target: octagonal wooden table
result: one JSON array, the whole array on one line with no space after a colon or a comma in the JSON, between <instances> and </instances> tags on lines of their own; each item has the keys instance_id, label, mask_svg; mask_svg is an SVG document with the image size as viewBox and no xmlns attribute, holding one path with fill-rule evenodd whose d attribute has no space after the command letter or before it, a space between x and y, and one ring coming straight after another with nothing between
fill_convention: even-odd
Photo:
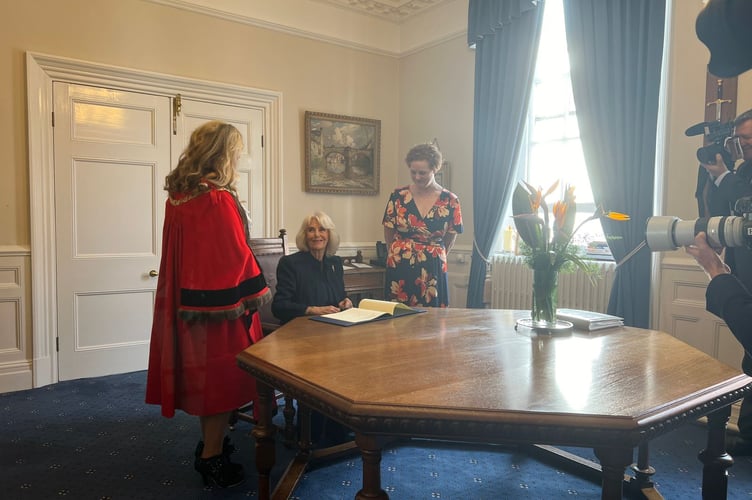
<instances>
[{"instance_id":1,"label":"octagonal wooden table","mask_svg":"<svg viewBox=\"0 0 752 500\"><path fill-rule=\"evenodd\" d=\"M356 499L387 499L380 483L381 448L388 437L434 438L471 442L592 447L602 467L602 498L621 498L624 470L632 463L634 447L707 414L709 421L708 446L702 453L704 498L726 498L728 468L734 461L725 453L724 438L730 405L752 389L752 379L666 333L644 329L622 327L594 333L577 332L552 336L515 328L515 320L526 313L516 310L453 309L430 309L426 313L347 327L297 318L238 355L238 364L258 380L260 420L254 429L260 498L271 498L270 472L275 461L274 427L271 423L273 387L352 429L363 459L363 484ZM296 480L281 480L274 497L285 497L291 492ZM304 442L297 459L297 476L301 473L311 453Z\"/></svg>"}]
</instances>

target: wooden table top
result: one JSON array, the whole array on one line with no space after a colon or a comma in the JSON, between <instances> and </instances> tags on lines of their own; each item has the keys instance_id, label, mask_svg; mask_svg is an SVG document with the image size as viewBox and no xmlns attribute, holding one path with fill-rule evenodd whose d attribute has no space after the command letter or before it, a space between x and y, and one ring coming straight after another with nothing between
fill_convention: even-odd
<instances>
[{"instance_id":1,"label":"wooden table top","mask_svg":"<svg viewBox=\"0 0 752 500\"><path fill-rule=\"evenodd\" d=\"M425 313L348 327L341 327L303 318L295 319L238 355L238 363L255 377L362 432L376 431L368 422L376 420L392 434L406 425L414 436L422 421L430 421L433 429L426 429L425 435L447 435L446 426L453 422L489 427L484 432L458 431L456 436L479 437L490 432L505 438L515 437L515 426L552 427L571 431L597 429L626 433L636 442L692 418L696 418L741 398L752 386L751 378L668 334L657 331L627 327L614 328L598 332L549 335L514 329L515 319L527 314L521 310L453 309L430 309ZM569 441L549 438L550 443Z\"/></svg>"}]
</instances>

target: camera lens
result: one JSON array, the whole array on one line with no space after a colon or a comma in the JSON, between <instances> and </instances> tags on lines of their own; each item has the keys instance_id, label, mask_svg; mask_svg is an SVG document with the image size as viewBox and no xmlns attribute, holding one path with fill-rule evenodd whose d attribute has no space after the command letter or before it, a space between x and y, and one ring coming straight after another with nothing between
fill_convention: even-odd
<instances>
[{"instance_id":1,"label":"camera lens","mask_svg":"<svg viewBox=\"0 0 752 500\"><path fill-rule=\"evenodd\" d=\"M739 247L745 245L744 232L744 217L729 216L727 217L712 217L708 219L706 232L708 243L714 247Z\"/></svg>"},{"instance_id":2,"label":"camera lens","mask_svg":"<svg viewBox=\"0 0 752 500\"><path fill-rule=\"evenodd\" d=\"M646 240L651 251L660 251L675 250L680 247L693 244L695 236L700 232L706 232L708 244L714 247L739 247L745 245L745 218L736 216L701 218L685 221L673 216L657 216L647 219Z\"/></svg>"},{"instance_id":3,"label":"camera lens","mask_svg":"<svg viewBox=\"0 0 752 500\"><path fill-rule=\"evenodd\" d=\"M694 241L696 221L701 219L685 221L673 216L657 216L648 218L646 233L646 240L651 251L660 251L675 250L679 247L691 244Z\"/></svg>"}]
</instances>

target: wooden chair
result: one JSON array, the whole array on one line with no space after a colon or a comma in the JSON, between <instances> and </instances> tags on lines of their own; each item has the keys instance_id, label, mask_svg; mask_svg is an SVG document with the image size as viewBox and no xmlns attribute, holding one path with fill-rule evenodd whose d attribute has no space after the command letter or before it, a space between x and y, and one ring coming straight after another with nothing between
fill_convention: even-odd
<instances>
[{"instance_id":1,"label":"wooden chair","mask_svg":"<svg viewBox=\"0 0 752 500\"><path fill-rule=\"evenodd\" d=\"M276 272L278 263L281 257L290 253L285 229L280 229L278 237L270 238L251 238L250 245L262 269L267 284L273 295L276 291L276 283L277 285ZM279 320L273 316L271 309L271 301L262 307L259 311L261 317L263 334L267 335L280 326Z\"/></svg>"},{"instance_id":2,"label":"wooden chair","mask_svg":"<svg viewBox=\"0 0 752 500\"><path fill-rule=\"evenodd\" d=\"M289 246L285 229L280 229L278 237L268 238L251 238L250 246L260 265L269 288L273 295L276 290L277 281L276 276L277 266L281 257L290 254ZM283 412L285 419L284 439L286 444L295 444L295 429L293 423L295 412L292 402L292 398L285 397L285 404ZM280 321L272 315L271 301L262 307L259 311L264 337L280 326ZM231 429L238 420L250 422L255 424L255 420L252 415L252 405L250 404L234 411L230 421ZM278 398L282 397L281 393Z\"/></svg>"}]
</instances>

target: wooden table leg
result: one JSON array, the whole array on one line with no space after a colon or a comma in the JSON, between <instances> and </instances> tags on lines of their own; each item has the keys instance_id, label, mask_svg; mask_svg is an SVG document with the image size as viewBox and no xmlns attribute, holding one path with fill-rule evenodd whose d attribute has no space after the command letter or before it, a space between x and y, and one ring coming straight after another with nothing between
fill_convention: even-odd
<instances>
[{"instance_id":1,"label":"wooden table leg","mask_svg":"<svg viewBox=\"0 0 752 500\"><path fill-rule=\"evenodd\" d=\"M707 448L699 453L698 457L703 464L702 499L727 499L728 475L727 469L733 465L733 459L725 450L725 435L726 427L730 417L731 407L727 406L708 415L708 433Z\"/></svg>"},{"instance_id":2,"label":"wooden table leg","mask_svg":"<svg viewBox=\"0 0 752 500\"><path fill-rule=\"evenodd\" d=\"M257 381L258 403L258 421L252 430L252 435L255 439L256 459L255 457L258 474L259 499L266 500L271 499L271 470L276 460L275 449L275 428L272 423L272 416L274 397L274 392L272 387L260 381Z\"/></svg>"},{"instance_id":3,"label":"wooden table leg","mask_svg":"<svg viewBox=\"0 0 752 500\"><path fill-rule=\"evenodd\" d=\"M637 462L631 465L631 468L634 473L634 477L625 482L625 487L628 494L649 500L655 500L664 498L656 488L655 484L652 480L652 477L655 473L655 469L649 465L649 442L645 442L639 445Z\"/></svg>"},{"instance_id":4,"label":"wooden table leg","mask_svg":"<svg viewBox=\"0 0 752 500\"><path fill-rule=\"evenodd\" d=\"M633 451L631 448L596 448L594 451L601 464L602 474L602 493L601 498L604 500L612 500L621 499L623 494L622 489L625 469L632 463Z\"/></svg>"},{"instance_id":5,"label":"wooden table leg","mask_svg":"<svg viewBox=\"0 0 752 500\"><path fill-rule=\"evenodd\" d=\"M302 404L299 404L298 415L298 420L300 428L298 438L298 451L307 454L311 451L313 445L312 441L311 422L311 410L306 406Z\"/></svg>"},{"instance_id":6,"label":"wooden table leg","mask_svg":"<svg viewBox=\"0 0 752 500\"><path fill-rule=\"evenodd\" d=\"M636 463L632 465L632 469L635 474L634 480L635 488L641 490L647 488L651 489L655 487L651 477L655 474L655 469L649 465L649 443L646 442L639 445L638 450L638 459Z\"/></svg>"},{"instance_id":7,"label":"wooden table leg","mask_svg":"<svg viewBox=\"0 0 752 500\"><path fill-rule=\"evenodd\" d=\"M298 451L293 459L288 465L281 477L273 493L273 499L285 499L290 498L303 475L312 457L312 445L310 437L310 418L311 412L309 408L299 403L298 418L301 430L299 434Z\"/></svg>"},{"instance_id":8,"label":"wooden table leg","mask_svg":"<svg viewBox=\"0 0 752 500\"><path fill-rule=\"evenodd\" d=\"M296 411L293 405L293 398L286 396L284 398L284 407L283 414L285 422L284 437L284 443L287 448L295 448L297 434L294 422Z\"/></svg>"},{"instance_id":9,"label":"wooden table leg","mask_svg":"<svg viewBox=\"0 0 752 500\"><path fill-rule=\"evenodd\" d=\"M386 492L381 488L380 481L380 467L382 443L377 437L356 433L355 442L361 451L363 464L363 480L362 488L355 496L355 500L386 500L389 498Z\"/></svg>"}]
</instances>

